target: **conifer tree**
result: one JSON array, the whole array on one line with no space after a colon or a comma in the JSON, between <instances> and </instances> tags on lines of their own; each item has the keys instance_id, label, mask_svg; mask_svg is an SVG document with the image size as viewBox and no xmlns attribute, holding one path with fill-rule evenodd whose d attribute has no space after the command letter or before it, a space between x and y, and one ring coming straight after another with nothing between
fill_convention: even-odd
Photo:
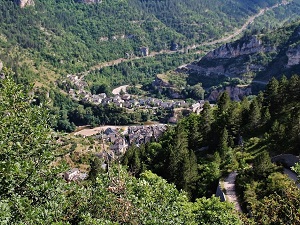
<instances>
[{"instance_id":1,"label":"conifer tree","mask_svg":"<svg viewBox=\"0 0 300 225\"><path fill-rule=\"evenodd\" d=\"M202 145L204 145L204 146L208 144L208 141L211 130L211 125L213 122L213 115L211 107L209 103L207 102L205 102L203 108L203 109L200 114L201 118L200 116L199 131L202 141Z\"/></svg>"},{"instance_id":2,"label":"conifer tree","mask_svg":"<svg viewBox=\"0 0 300 225\"><path fill-rule=\"evenodd\" d=\"M228 150L228 132L226 128L224 128L221 133L219 138L218 149L219 152L222 159L224 159Z\"/></svg>"},{"instance_id":3,"label":"conifer tree","mask_svg":"<svg viewBox=\"0 0 300 225\"><path fill-rule=\"evenodd\" d=\"M226 112L228 109L230 105L230 97L229 95L225 90L220 96L217 103L218 107L218 111L217 112L218 116L222 115L222 114L226 113Z\"/></svg>"},{"instance_id":4,"label":"conifer tree","mask_svg":"<svg viewBox=\"0 0 300 225\"><path fill-rule=\"evenodd\" d=\"M249 120L248 118L249 124L249 129L252 130L258 128L259 124L260 124L261 114L261 109L258 102L256 98L251 102L249 110Z\"/></svg>"}]
</instances>

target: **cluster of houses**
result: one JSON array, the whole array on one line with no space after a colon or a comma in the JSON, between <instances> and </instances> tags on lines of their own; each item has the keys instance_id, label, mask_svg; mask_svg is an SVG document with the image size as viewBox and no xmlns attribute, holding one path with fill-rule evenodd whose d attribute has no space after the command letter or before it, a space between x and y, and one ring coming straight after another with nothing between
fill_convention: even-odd
<instances>
[{"instance_id":1,"label":"cluster of houses","mask_svg":"<svg viewBox=\"0 0 300 225\"><path fill-rule=\"evenodd\" d=\"M93 136L96 139L103 139L103 145L109 145L109 147L103 151L95 155L99 157L110 160L115 158L125 153L129 146L143 144L151 141L152 140L157 140L167 129L168 125L162 124L155 124L157 125L137 126L132 126L128 127L128 129L124 131L119 129L114 129L110 127L105 130L105 131ZM88 177L88 173L82 172L77 168L74 168L64 173L60 174L67 182L76 181L80 181L84 180ZM107 165L105 162L102 166L105 169Z\"/></svg>"},{"instance_id":2,"label":"cluster of houses","mask_svg":"<svg viewBox=\"0 0 300 225\"><path fill-rule=\"evenodd\" d=\"M163 124L157 124L159 125L143 126L132 126L128 128L128 139L129 145L138 145L146 143L152 141L150 140L154 140L157 141L160 136L166 131L167 127L167 125Z\"/></svg>"},{"instance_id":3,"label":"cluster of houses","mask_svg":"<svg viewBox=\"0 0 300 225\"><path fill-rule=\"evenodd\" d=\"M157 125L134 126L129 126L125 131L118 129L113 129L109 127L103 132L94 136L95 139L102 139L105 144L110 146L106 151L110 153L110 157L114 158L115 156L119 156L125 153L129 146L135 145L139 146L140 144L144 144L153 140L157 140L167 129L168 125L164 124L155 124ZM97 156L103 156L101 154Z\"/></svg>"},{"instance_id":4,"label":"cluster of houses","mask_svg":"<svg viewBox=\"0 0 300 225\"><path fill-rule=\"evenodd\" d=\"M104 92L96 95L91 94L91 92L86 90L87 84L84 80L84 75L79 76L77 75L67 75L69 80L77 89L69 89L69 95L74 99L78 101L80 100L98 105L114 104L116 106L130 109L137 108L151 109L152 108L162 108L166 109L179 108L184 108L196 113L199 113L202 109L205 102L200 100L192 105L183 100L179 100L175 101L171 100L165 101L160 99L148 97L134 97L128 94L119 95L115 95L112 97L108 97ZM136 145L138 146L151 141L157 141L160 136L167 130L168 125L162 124L155 124L157 125L134 126L130 126L125 130L116 129L109 127L104 131L93 136L96 139L101 139L103 146L107 146L104 151L96 154L98 157L106 159L106 158L113 159L124 154L129 146ZM88 175L79 171L77 168L73 168L73 169L62 174L63 178L68 182L73 181L78 181L86 179ZM107 164L103 163L103 168L105 168Z\"/></svg>"},{"instance_id":5,"label":"cluster of houses","mask_svg":"<svg viewBox=\"0 0 300 225\"><path fill-rule=\"evenodd\" d=\"M80 77L76 75L68 75L67 77L74 86L78 87L75 89L70 89L69 92L70 97L78 101L80 100L98 105L114 104L119 107L123 107L129 109L142 107L147 108L157 107L164 108L176 108L180 107L187 108L191 105L183 100L174 101L172 100L168 101L164 101L160 99L148 97L149 98L137 98L132 96L128 94L120 95L116 95L112 97L108 97L105 93L95 94L91 94L91 92L85 89L87 83L83 80L84 76Z\"/></svg>"}]
</instances>

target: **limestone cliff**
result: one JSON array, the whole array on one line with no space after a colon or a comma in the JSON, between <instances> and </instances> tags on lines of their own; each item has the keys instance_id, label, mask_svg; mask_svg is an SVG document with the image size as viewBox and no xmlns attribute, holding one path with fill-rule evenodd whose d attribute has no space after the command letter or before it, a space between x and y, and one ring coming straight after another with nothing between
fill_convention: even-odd
<instances>
[{"instance_id":1,"label":"limestone cliff","mask_svg":"<svg viewBox=\"0 0 300 225\"><path fill-rule=\"evenodd\" d=\"M291 74L300 73L300 23L296 23L289 26L277 30L269 33L254 35L245 37L233 42L224 44L208 53L197 62L187 65L183 68L179 68L192 76L192 80L198 80L202 82L199 77L207 77L203 80L212 79L216 80L220 77L234 78L238 78L247 82L248 82L254 78L261 81L267 81L273 76L279 78L283 74L290 76Z\"/></svg>"},{"instance_id":2,"label":"limestone cliff","mask_svg":"<svg viewBox=\"0 0 300 225\"><path fill-rule=\"evenodd\" d=\"M230 77L239 77L250 72L256 72L264 70L266 67L266 61L260 60L260 56L265 54L276 53L278 49L274 46L264 44L260 38L256 36L251 36L231 43L227 43L214 50L210 52L206 55L194 66L194 70L196 69L199 75L211 76L218 75L216 76L223 75Z\"/></svg>"},{"instance_id":3,"label":"limestone cliff","mask_svg":"<svg viewBox=\"0 0 300 225\"><path fill-rule=\"evenodd\" d=\"M290 44L287 51L286 50L286 55L288 59L286 66L286 68L289 68L293 66L298 65L300 64L300 26L295 29L295 30L290 41L293 44Z\"/></svg>"},{"instance_id":4,"label":"limestone cliff","mask_svg":"<svg viewBox=\"0 0 300 225\"><path fill-rule=\"evenodd\" d=\"M255 36L251 36L245 40L232 43L227 43L216 49L208 53L204 58L205 59L209 59L230 58L237 57L239 56L248 54L252 54L268 50L268 51L271 49L267 49L262 45L262 41Z\"/></svg>"},{"instance_id":5,"label":"limestone cliff","mask_svg":"<svg viewBox=\"0 0 300 225\"><path fill-rule=\"evenodd\" d=\"M232 100L236 101L240 101L245 96L251 95L252 93L251 87L249 86L228 86L226 87L218 90L214 90L212 91L207 99L209 101L217 101L218 97L222 92L226 91L229 95Z\"/></svg>"}]
</instances>

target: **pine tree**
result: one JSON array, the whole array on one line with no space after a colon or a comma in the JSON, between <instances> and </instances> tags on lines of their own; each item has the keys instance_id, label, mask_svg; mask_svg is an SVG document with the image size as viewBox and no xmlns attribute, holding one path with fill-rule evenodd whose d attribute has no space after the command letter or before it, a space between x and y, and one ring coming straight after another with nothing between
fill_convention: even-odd
<instances>
[{"instance_id":1,"label":"pine tree","mask_svg":"<svg viewBox=\"0 0 300 225\"><path fill-rule=\"evenodd\" d=\"M221 133L219 138L218 149L221 158L224 159L228 150L228 132L226 128L224 128Z\"/></svg>"},{"instance_id":2,"label":"pine tree","mask_svg":"<svg viewBox=\"0 0 300 225\"><path fill-rule=\"evenodd\" d=\"M229 95L225 90L220 96L217 103L218 107L217 115L220 116L225 113L228 109L230 105L230 97Z\"/></svg>"},{"instance_id":3,"label":"pine tree","mask_svg":"<svg viewBox=\"0 0 300 225\"><path fill-rule=\"evenodd\" d=\"M259 124L260 124L261 114L261 109L258 102L256 98L251 102L249 112L249 120L248 118L249 124L249 129L252 130L258 128Z\"/></svg>"},{"instance_id":4,"label":"pine tree","mask_svg":"<svg viewBox=\"0 0 300 225\"><path fill-rule=\"evenodd\" d=\"M178 124L176 128L175 127L175 132L173 138L174 144L170 148L170 163L168 167L169 175L169 181L173 182L178 187L176 188L182 189L186 191L191 195L196 185L197 178L198 176L197 163L195 155L191 150L188 150L188 140L187 135L182 124Z\"/></svg>"},{"instance_id":5,"label":"pine tree","mask_svg":"<svg viewBox=\"0 0 300 225\"><path fill-rule=\"evenodd\" d=\"M200 135L201 135L202 142L202 146L208 145L209 136L211 131L211 125L213 122L213 115L211 107L209 103L207 102L206 101L201 112L200 117L199 127L198 127Z\"/></svg>"},{"instance_id":6,"label":"pine tree","mask_svg":"<svg viewBox=\"0 0 300 225\"><path fill-rule=\"evenodd\" d=\"M269 110L271 114L271 116L274 116L276 113L278 109L277 99L279 86L279 82L273 77L269 83L268 84L265 91L265 105L269 106Z\"/></svg>"}]
</instances>

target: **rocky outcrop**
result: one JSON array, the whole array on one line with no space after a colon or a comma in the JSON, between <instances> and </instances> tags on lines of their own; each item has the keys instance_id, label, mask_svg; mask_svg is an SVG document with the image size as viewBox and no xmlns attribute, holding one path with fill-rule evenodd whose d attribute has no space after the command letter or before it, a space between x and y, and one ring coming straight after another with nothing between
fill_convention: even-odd
<instances>
[{"instance_id":1,"label":"rocky outcrop","mask_svg":"<svg viewBox=\"0 0 300 225\"><path fill-rule=\"evenodd\" d=\"M244 41L240 41L231 43L227 43L216 49L208 53L204 58L205 59L229 58L237 57L239 57L237 56L252 54L264 51L269 51L273 49L271 48L267 48L267 49L262 45L262 41L260 40L255 36L251 36Z\"/></svg>"},{"instance_id":2,"label":"rocky outcrop","mask_svg":"<svg viewBox=\"0 0 300 225\"><path fill-rule=\"evenodd\" d=\"M235 86L228 86L222 89L217 90L213 90L210 94L207 100L210 101L217 101L218 98L221 93L225 91L229 94L230 98L235 101L241 101L244 96L247 96L252 94L252 91L250 86L241 87Z\"/></svg>"},{"instance_id":3,"label":"rocky outcrop","mask_svg":"<svg viewBox=\"0 0 300 225\"><path fill-rule=\"evenodd\" d=\"M3 73L1 73L1 72L3 68L3 64L1 60L0 63L0 79L4 79L5 78L5 74Z\"/></svg>"},{"instance_id":4,"label":"rocky outcrop","mask_svg":"<svg viewBox=\"0 0 300 225\"><path fill-rule=\"evenodd\" d=\"M23 8L27 6L34 6L35 5L34 0L16 0L15 2L22 8Z\"/></svg>"},{"instance_id":5,"label":"rocky outcrop","mask_svg":"<svg viewBox=\"0 0 300 225\"><path fill-rule=\"evenodd\" d=\"M157 74L154 81L152 82L152 86L155 87L171 87L171 86L168 82L161 78L160 79L160 74Z\"/></svg>"},{"instance_id":6,"label":"rocky outcrop","mask_svg":"<svg viewBox=\"0 0 300 225\"><path fill-rule=\"evenodd\" d=\"M259 55L268 55L268 58L270 58L269 53L276 53L277 49L276 47L263 43L257 36L249 36L249 37L230 43L225 44L214 50L210 52L201 59L198 63L185 66L189 70L194 71L203 76L217 76L224 75L228 77L240 77L251 72L255 73L267 69L264 61L260 59L262 57Z\"/></svg>"},{"instance_id":7,"label":"rocky outcrop","mask_svg":"<svg viewBox=\"0 0 300 225\"><path fill-rule=\"evenodd\" d=\"M288 52L287 50L286 54L288 58L288 61L286 67L289 68L292 66L300 64L300 43L295 46L291 47L289 47Z\"/></svg>"}]
</instances>

